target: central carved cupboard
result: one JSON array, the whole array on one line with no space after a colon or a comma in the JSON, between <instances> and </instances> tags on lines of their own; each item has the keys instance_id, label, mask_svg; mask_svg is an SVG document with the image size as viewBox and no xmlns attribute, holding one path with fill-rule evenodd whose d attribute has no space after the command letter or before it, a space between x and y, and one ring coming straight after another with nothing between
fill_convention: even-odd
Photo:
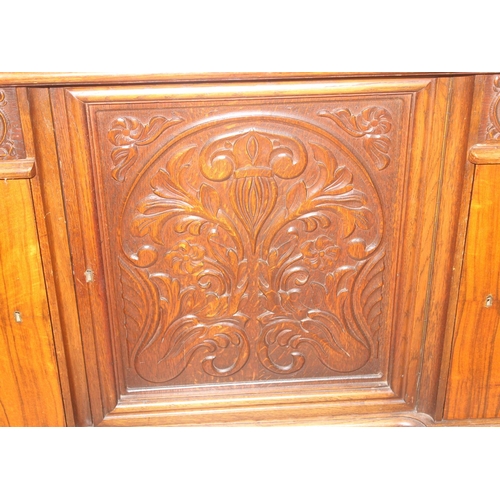
<instances>
[{"instance_id":1,"label":"central carved cupboard","mask_svg":"<svg viewBox=\"0 0 500 500\"><path fill-rule=\"evenodd\" d=\"M442 419L473 171L467 157L469 146L479 140L485 117L473 76L290 77L286 79L167 81L146 84L82 85L18 89L18 98L29 103L37 168L35 198L52 216L47 223L47 244L42 248L45 270L52 269L47 285L65 407L77 425L208 424L307 421L360 417Z\"/></svg>"}]
</instances>

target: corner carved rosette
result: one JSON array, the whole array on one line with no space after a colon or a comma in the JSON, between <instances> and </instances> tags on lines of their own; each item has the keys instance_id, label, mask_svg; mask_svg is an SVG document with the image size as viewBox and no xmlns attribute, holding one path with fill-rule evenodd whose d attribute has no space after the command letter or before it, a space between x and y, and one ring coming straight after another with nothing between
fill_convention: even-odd
<instances>
[{"instance_id":1,"label":"corner carved rosette","mask_svg":"<svg viewBox=\"0 0 500 500\"><path fill-rule=\"evenodd\" d=\"M7 104L6 97L4 91L0 90L0 160L11 160L17 158L16 151L13 143L7 139L9 124L6 115L2 112L1 108Z\"/></svg>"},{"instance_id":2,"label":"corner carved rosette","mask_svg":"<svg viewBox=\"0 0 500 500\"><path fill-rule=\"evenodd\" d=\"M142 245L134 252L122 240L122 247L127 259L121 259L123 297L126 319L131 335L131 359L139 375L150 382L164 383L177 377L197 359L202 365L194 371L213 377L230 377L243 369L253 350L260 365L270 372L284 376L299 372L309 357L315 357L327 368L338 373L352 372L364 366L372 356L380 325L385 251L381 247L383 216L375 188L365 192L355 187L357 171L339 163L330 148L310 140L306 142L280 131L243 127L204 140L203 144L186 144L174 148L161 168L155 171L149 181L150 192L133 201L123 233Z\"/></svg>"},{"instance_id":3,"label":"corner carved rosette","mask_svg":"<svg viewBox=\"0 0 500 500\"><path fill-rule=\"evenodd\" d=\"M138 148L152 143L167 129L179 123L184 120L176 115L170 118L159 116L155 116L145 125L135 118L131 117L122 117L114 120L108 133L108 141L115 146L111 152L111 158L114 166L112 169L112 175L115 180L122 182L131 166L135 163L138 155Z\"/></svg>"},{"instance_id":4,"label":"corner carved rosette","mask_svg":"<svg viewBox=\"0 0 500 500\"><path fill-rule=\"evenodd\" d=\"M378 170L384 170L390 163L390 158L389 153L391 141L388 135L392 127L392 116L386 108L372 106L365 109L357 115L352 114L348 109L343 109L332 111L323 110L318 113L319 116L331 119L343 130L353 137L362 138L364 147L368 154L375 164Z\"/></svg>"},{"instance_id":5,"label":"corner carved rosette","mask_svg":"<svg viewBox=\"0 0 500 500\"><path fill-rule=\"evenodd\" d=\"M493 86L496 97L494 98L490 108L489 118L490 122L487 127L486 134L487 132L487 140L500 140L500 76L497 76L494 80Z\"/></svg>"}]
</instances>

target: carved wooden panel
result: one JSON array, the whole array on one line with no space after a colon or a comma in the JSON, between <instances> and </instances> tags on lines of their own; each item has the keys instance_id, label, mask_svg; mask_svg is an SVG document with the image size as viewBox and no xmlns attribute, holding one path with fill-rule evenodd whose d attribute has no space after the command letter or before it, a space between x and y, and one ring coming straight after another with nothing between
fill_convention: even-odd
<instances>
[{"instance_id":1,"label":"carved wooden panel","mask_svg":"<svg viewBox=\"0 0 500 500\"><path fill-rule=\"evenodd\" d=\"M53 92L54 107L69 117L57 123L84 348L94 415L98 422L136 411L193 407L197 396L212 408L251 401L328 402L345 399L359 402L374 399L402 410L411 408L417 382L413 366L419 360L432 239L421 237L425 228L432 226L439 179L439 156L434 153L442 143L446 93L433 94L432 80L390 81L292 84L80 89ZM441 113L431 136L425 110ZM416 202L422 195L428 201L422 208Z\"/></svg>"},{"instance_id":2,"label":"carved wooden panel","mask_svg":"<svg viewBox=\"0 0 500 500\"><path fill-rule=\"evenodd\" d=\"M500 75L477 76L477 78L481 91L481 100L482 104L480 112L480 120L477 141L482 142L500 139Z\"/></svg>"},{"instance_id":3,"label":"carved wooden panel","mask_svg":"<svg viewBox=\"0 0 500 500\"><path fill-rule=\"evenodd\" d=\"M96 131L96 180L102 193L100 211L106 222L102 238L109 260L114 320L127 380L128 389L156 384L171 385L340 377L360 375L378 378L387 365L389 297L396 255L397 217L404 172L400 159L405 158L410 100L399 96L391 98L341 98L311 102L281 102L238 105L157 106L146 111L128 104L128 110L92 108L91 122Z\"/></svg>"},{"instance_id":4,"label":"carved wooden panel","mask_svg":"<svg viewBox=\"0 0 500 500\"><path fill-rule=\"evenodd\" d=\"M6 89L0 89L0 161L17 159L26 157L26 156L17 101L16 92L14 88L8 88Z\"/></svg>"}]
</instances>

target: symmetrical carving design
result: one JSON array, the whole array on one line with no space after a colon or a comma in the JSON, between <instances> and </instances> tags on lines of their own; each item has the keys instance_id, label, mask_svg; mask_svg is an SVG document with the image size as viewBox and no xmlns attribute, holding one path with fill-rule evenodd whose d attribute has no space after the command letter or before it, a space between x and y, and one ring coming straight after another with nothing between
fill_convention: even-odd
<instances>
[{"instance_id":1,"label":"symmetrical carving design","mask_svg":"<svg viewBox=\"0 0 500 500\"><path fill-rule=\"evenodd\" d=\"M364 366L372 356L380 325L384 262L382 246L383 216L377 193L360 164L340 165L328 141L310 134L305 142L291 131L269 126L231 127L222 132L195 135L168 148L164 165L133 186L122 216L121 244L127 259L120 259L122 293L130 358L139 376L151 382L164 383L177 377L189 367L192 381L207 381L207 377L232 377L244 368L252 354L256 358L245 377L254 381L263 368L268 374L288 375L299 372L308 363L318 359L322 366L334 373L352 372Z\"/></svg>"},{"instance_id":2,"label":"symmetrical carving design","mask_svg":"<svg viewBox=\"0 0 500 500\"><path fill-rule=\"evenodd\" d=\"M111 152L111 156L113 163L112 176L119 181L123 181L127 172L137 159L138 151L138 147L150 144L154 141L168 128L182 121L182 118L175 116L168 119L161 116L156 116L151 119L147 125L142 124L138 119L131 117L124 117L114 120L108 133L108 140L115 146Z\"/></svg>"},{"instance_id":3,"label":"symmetrical carving design","mask_svg":"<svg viewBox=\"0 0 500 500\"><path fill-rule=\"evenodd\" d=\"M317 115L328 118L333 121L346 132L355 137L363 138L363 144L367 152L379 170L385 169L390 164L389 150L391 141L387 134L392 129L392 117L388 110L381 107L372 107L365 108L362 112L357 115L353 115L348 109L342 109L334 111L321 110Z\"/></svg>"},{"instance_id":4,"label":"symmetrical carving design","mask_svg":"<svg viewBox=\"0 0 500 500\"><path fill-rule=\"evenodd\" d=\"M486 132L487 132L487 139L492 140L496 140L500 139L500 76L497 76L494 80L494 91L497 95L493 100L490 108L489 121Z\"/></svg>"},{"instance_id":5,"label":"symmetrical carving design","mask_svg":"<svg viewBox=\"0 0 500 500\"><path fill-rule=\"evenodd\" d=\"M0 90L0 160L8 160L17 158L16 151L14 145L11 141L7 139L8 127L9 127L6 115L3 113L1 108L7 104L5 93L4 91Z\"/></svg>"},{"instance_id":6,"label":"symmetrical carving design","mask_svg":"<svg viewBox=\"0 0 500 500\"><path fill-rule=\"evenodd\" d=\"M278 189L275 176L284 179L291 179L296 177L304 171L307 163L307 154L304 146L300 140L287 137L283 135L269 134L264 135L252 130L235 136L219 138L205 146L200 156L200 170L207 179L218 182L224 181L232 177L230 196L232 207L250 236L255 250L256 239L262 226L274 209L278 194Z\"/></svg>"}]
</instances>

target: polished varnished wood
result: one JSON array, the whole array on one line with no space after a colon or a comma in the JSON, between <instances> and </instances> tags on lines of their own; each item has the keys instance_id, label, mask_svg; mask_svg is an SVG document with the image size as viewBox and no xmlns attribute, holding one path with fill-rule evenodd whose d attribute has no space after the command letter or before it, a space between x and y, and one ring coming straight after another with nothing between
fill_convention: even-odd
<instances>
[{"instance_id":1,"label":"polished varnished wood","mask_svg":"<svg viewBox=\"0 0 500 500\"><path fill-rule=\"evenodd\" d=\"M500 247L497 243L500 237L500 203L498 196L500 185L500 170L497 165L479 165L476 171L462 278L460 286L459 307L457 313L457 324L454 342L445 416L449 419L472 418L488 418L500 416L500 308L499 304L500 290Z\"/></svg>"},{"instance_id":2,"label":"polished varnished wood","mask_svg":"<svg viewBox=\"0 0 500 500\"><path fill-rule=\"evenodd\" d=\"M82 343L74 287L74 281L71 263L71 252L69 247L62 189L59 173L59 163L57 147L55 142L51 103L48 89L29 89L26 96L29 107L28 119L33 126L33 141L37 159L37 174L31 182L40 241L42 261L46 270L45 276L53 327L55 346L61 373L61 385L68 425L87 425L91 423L85 367L82 352Z\"/></svg>"},{"instance_id":3,"label":"polished varnished wood","mask_svg":"<svg viewBox=\"0 0 500 500\"><path fill-rule=\"evenodd\" d=\"M0 179L8 179L12 180L17 179L29 179L35 176L35 164L34 159L28 159L26 160L22 160L0 161Z\"/></svg>"},{"instance_id":4,"label":"polished varnished wood","mask_svg":"<svg viewBox=\"0 0 500 500\"><path fill-rule=\"evenodd\" d=\"M308 424L428 426L443 425L494 425L498 366L496 334L488 327L478 327L464 311L480 258L469 261L487 232L477 221L496 221L491 214L475 218L471 197L486 197L487 184L479 173L498 161L500 84L497 74L436 74L218 73L193 75L1 74L2 151L11 151L0 163L0 173L31 186L31 193L18 193L17 203L33 206L40 254L36 268L43 273L53 338L46 348L57 360L60 396L68 425L285 425Z\"/></svg>"},{"instance_id":5,"label":"polished varnished wood","mask_svg":"<svg viewBox=\"0 0 500 500\"><path fill-rule=\"evenodd\" d=\"M422 230L422 238L432 239L432 251L428 265L422 260L421 268L429 272L428 279L429 287L426 293L426 304L423 313L424 352L418 369L419 386L417 410L437 418L442 404L439 398L439 391L446 381L441 372L447 336L452 335L454 323L448 312L456 307L457 296L455 292L460 274L460 251L464 243L464 227L460 224L469 205L473 170L467 162L467 153L474 80L469 77L460 77L446 80L440 79L437 91L447 93L448 97L446 108L439 110L445 113L444 128L435 131L442 142L431 145L431 153L434 167L429 175L436 175L430 185L436 182L438 186L437 192L431 188L430 193L435 209L432 221L427 221L430 225ZM435 126L440 123L434 116L433 121ZM446 84L449 90L443 89ZM427 256L421 255L421 259Z\"/></svg>"},{"instance_id":6,"label":"polished varnished wood","mask_svg":"<svg viewBox=\"0 0 500 500\"><path fill-rule=\"evenodd\" d=\"M469 158L472 163L479 165L483 165L500 164L500 142L496 141L491 143L479 144L474 145L470 150L469 154Z\"/></svg>"},{"instance_id":7,"label":"polished varnished wood","mask_svg":"<svg viewBox=\"0 0 500 500\"><path fill-rule=\"evenodd\" d=\"M0 311L0 426L60 426L66 424L59 383L58 369L53 346L52 332L41 265L37 233L29 184L28 180L0 181L0 281L2 300Z\"/></svg>"},{"instance_id":8,"label":"polished varnished wood","mask_svg":"<svg viewBox=\"0 0 500 500\"><path fill-rule=\"evenodd\" d=\"M453 166L465 160L467 124L452 117L469 113L473 79L392 79L273 84L87 88L51 91L76 281L76 288L94 423L139 422L145 412L150 423L220 420L236 422L249 412L264 418L383 411L404 411L419 403L429 411L435 407L444 311L433 314L430 293L436 301L447 299L452 273L451 266L436 270L456 245L456 212L462 200L462 173ZM434 272L440 276L432 292Z\"/></svg>"},{"instance_id":9,"label":"polished varnished wood","mask_svg":"<svg viewBox=\"0 0 500 500\"><path fill-rule=\"evenodd\" d=\"M128 73L124 74L112 73L79 73L75 72L63 73L42 73L18 72L16 73L0 73L0 85L34 86L89 85L157 83L169 82L174 83L212 82L253 81L304 80L324 79L361 78L375 78L419 76L458 76L462 74L472 74L456 72L452 73L438 72L433 73L417 72L410 73L364 72L345 72L341 73L315 72L235 72L229 73L225 72L205 73L166 73L136 74Z\"/></svg>"},{"instance_id":10,"label":"polished varnished wood","mask_svg":"<svg viewBox=\"0 0 500 500\"><path fill-rule=\"evenodd\" d=\"M0 161L6 161L26 158L26 152L21 125L18 102L15 89L11 88L0 88Z\"/></svg>"}]
</instances>

